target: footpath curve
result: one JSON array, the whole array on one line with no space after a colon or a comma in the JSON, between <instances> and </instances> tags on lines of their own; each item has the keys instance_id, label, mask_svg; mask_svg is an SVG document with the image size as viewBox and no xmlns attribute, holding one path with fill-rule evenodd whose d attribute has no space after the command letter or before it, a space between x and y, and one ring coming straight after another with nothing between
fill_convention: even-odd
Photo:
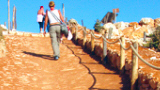
<instances>
[{"instance_id":1,"label":"footpath curve","mask_svg":"<svg viewBox=\"0 0 160 90\"><path fill-rule=\"evenodd\" d=\"M6 35L5 37L7 48L8 49L7 56L3 58L0 58L1 63L0 64L0 90L55 90L129 90L130 88L130 84L129 77L127 76L119 76L119 74L113 68L109 67L110 66L105 67L100 63L99 58L93 55L88 54L88 51L83 50L80 46L76 45L71 41L69 41L65 39L61 45L60 46L60 50L61 56L58 61L53 60L51 44L50 43L50 38L46 37L29 37L9 35Z\"/></svg>"}]
</instances>

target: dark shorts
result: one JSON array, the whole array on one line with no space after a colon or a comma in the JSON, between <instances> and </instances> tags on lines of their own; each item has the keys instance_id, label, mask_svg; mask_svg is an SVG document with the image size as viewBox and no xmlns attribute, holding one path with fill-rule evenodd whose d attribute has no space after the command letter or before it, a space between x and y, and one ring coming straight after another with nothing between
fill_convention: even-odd
<instances>
[{"instance_id":1,"label":"dark shorts","mask_svg":"<svg viewBox=\"0 0 160 90\"><path fill-rule=\"evenodd\" d=\"M39 27L42 28L43 28L43 22L37 22L39 23Z\"/></svg>"}]
</instances>

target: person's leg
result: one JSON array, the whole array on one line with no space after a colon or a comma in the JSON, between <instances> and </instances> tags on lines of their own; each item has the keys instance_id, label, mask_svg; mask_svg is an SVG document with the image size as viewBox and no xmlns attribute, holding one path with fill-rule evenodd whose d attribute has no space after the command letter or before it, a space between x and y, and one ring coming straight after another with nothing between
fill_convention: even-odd
<instances>
[{"instance_id":1,"label":"person's leg","mask_svg":"<svg viewBox=\"0 0 160 90\"><path fill-rule=\"evenodd\" d=\"M39 22L40 29L40 33L43 33L42 28L43 30L43 22Z\"/></svg>"},{"instance_id":2,"label":"person's leg","mask_svg":"<svg viewBox=\"0 0 160 90\"><path fill-rule=\"evenodd\" d=\"M52 47L53 48L54 58L56 56L60 57L59 43L60 41L60 26L51 26L49 32L50 30L50 35Z\"/></svg>"}]
</instances>

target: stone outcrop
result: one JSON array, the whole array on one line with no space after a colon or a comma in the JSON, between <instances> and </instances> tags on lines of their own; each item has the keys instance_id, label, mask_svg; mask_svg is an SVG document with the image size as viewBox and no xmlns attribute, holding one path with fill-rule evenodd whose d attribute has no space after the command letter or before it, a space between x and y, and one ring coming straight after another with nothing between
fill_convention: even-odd
<instances>
[{"instance_id":1,"label":"stone outcrop","mask_svg":"<svg viewBox=\"0 0 160 90\"><path fill-rule=\"evenodd\" d=\"M6 55L7 49L6 50L5 39L4 41L2 30L3 32L3 29L0 25L0 58L3 57L7 56Z\"/></svg>"},{"instance_id":2,"label":"stone outcrop","mask_svg":"<svg viewBox=\"0 0 160 90\"><path fill-rule=\"evenodd\" d=\"M125 22L118 22L114 24L116 27L116 29L118 29L122 30L128 27L129 25L129 23Z\"/></svg>"},{"instance_id":3,"label":"stone outcrop","mask_svg":"<svg viewBox=\"0 0 160 90\"><path fill-rule=\"evenodd\" d=\"M154 27L154 20L151 18L142 18L140 22L138 23L142 26L145 25L149 25L153 27Z\"/></svg>"},{"instance_id":4,"label":"stone outcrop","mask_svg":"<svg viewBox=\"0 0 160 90\"><path fill-rule=\"evenodd\" d=\"M156 27L160 26L160 18L156 18L158 19L154 19L154 26Z\"/></svg>"}]
</instances>

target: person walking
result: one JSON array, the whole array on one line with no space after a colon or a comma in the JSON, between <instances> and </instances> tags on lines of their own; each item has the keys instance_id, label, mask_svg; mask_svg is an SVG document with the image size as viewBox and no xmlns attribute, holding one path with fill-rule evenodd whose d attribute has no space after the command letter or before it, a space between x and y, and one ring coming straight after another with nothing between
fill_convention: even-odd
<instances>
[{"instance_id":1,"label":"person walking","mask_svg":"<svg viewBox=\"0 0 160 90\"><path fill-rule=\"evenodd\" d=\"M60 56L60 51L59 47L60 43L61 32L60 28L61 29L60 25L60 21L59 21L60 19L63 23L64 21L64 19L60 11L60 10L55 9L55 5L54 1L50 1L49 4L50 11L46 11L45 21L44 28L44 36L46 33L46 28L48 23L48 19L49 21L50 26L49 30L51 41L53 51L54 55L53 55L55 60L58 60ZM59 20L55 19L58 18Z\"/></svg>"},{"instance_id":2,"label":"person walking","mask_svg":"<svg viewBox=\"0 0 160 90\"><path fill-rule=\"evenodd\" d=\"M43 19L45 15L44 8L43 6L40 6L40 9L38 10L37 17L37 21L39 24L40 29L40 33L44 33L42 32L44 21L44 19Z\"/></svg>"}]
</instances>

